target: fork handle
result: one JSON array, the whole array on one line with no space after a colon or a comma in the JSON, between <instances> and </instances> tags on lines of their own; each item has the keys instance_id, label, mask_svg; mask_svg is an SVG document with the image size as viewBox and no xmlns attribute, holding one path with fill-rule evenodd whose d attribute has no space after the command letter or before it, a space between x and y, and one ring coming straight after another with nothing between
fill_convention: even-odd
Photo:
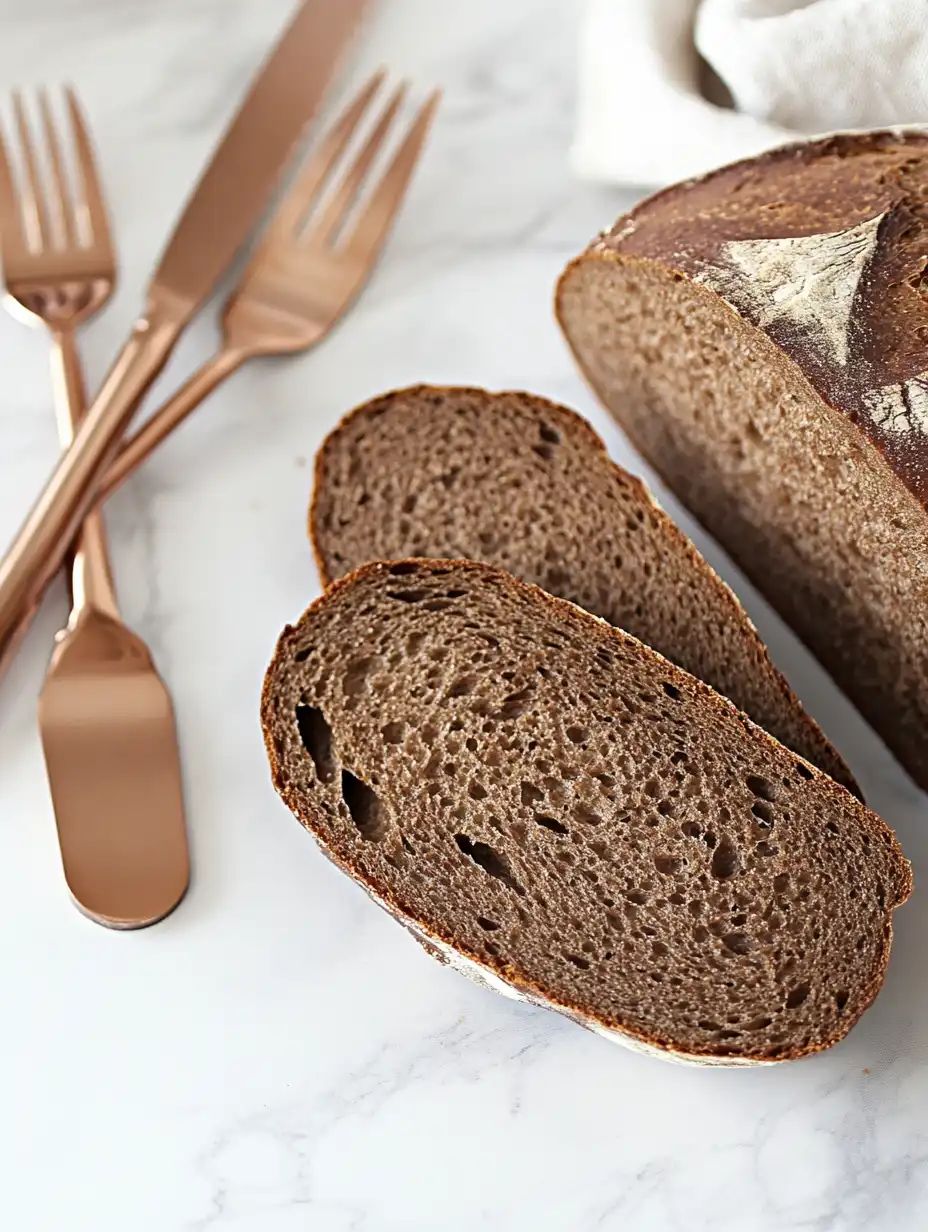
<instances>
[{"instance_id":1,"label":"fork handle","mask_svg":"<svg viewBox=\"0 0 928 1232\"><path fill-rule=\"evenodd\" d=\"M95 502L95 486L117 451L120 439L142 396L165 364L187 317L182 305L152 306L136 325L96 399L76 431L71 447L65 452L0 565L0 670L11 661L12 641L32 619L44 591L64 561L83 518Z\"/></svg>"},{"instance_id":2,"label":"fork handle","mask_svg":"<svg viewBox=\"0 0 928 1232\"><path fill-rule=\"evenodd\" d=\"M98 490L99 500L107 498L127 479L150 454L217 386L231 375L251 356L251 352L229 346L225 346L195 372L122 446L116 457L106 471Z\"/></svg>"},{"instance_id":3,"label":"fork handle","mask_svg":"<svg viewBox=\"0 0 928 1232\"><path fill-rule=\"evenodd\" d=\"M88 606L118 620L119 614L106 540L102 511L92 510L84 519L75 545L71 569L72 585L72 621ZM81 363L73 329L52 332L53 353L52 357L54 398L59 437L62 448L67 448L86 410L86 393Z\"/></svg>"}]
</instances>

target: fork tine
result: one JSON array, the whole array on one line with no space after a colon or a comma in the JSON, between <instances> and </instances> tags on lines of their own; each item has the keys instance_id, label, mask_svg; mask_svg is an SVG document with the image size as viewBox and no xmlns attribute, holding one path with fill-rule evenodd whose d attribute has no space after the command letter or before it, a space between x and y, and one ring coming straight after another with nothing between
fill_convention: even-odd
<instances>
[{"instance_id":1,"label":"fork tine","mask_svg":"<svg viewBox=\"0 0 928 1232\"><path fill-rule=\"evenodd\" d=\"M418 112L404 140L377 185L351 231L344 239L344 246L365 263L373 261L384 241L407 190L440 101L441 91L436 89L429 96Z\"/></svg>"},{"instance_id":2,"label":"fork tine","mask_svg":"<svg viewBox=\"0 0 928 1232\"><path fill-rule=\"evenodd\" d=\"M80 106L73 88L69 86L64 89L72 131L82 193L82 201L89 223L93 247L112 247L108 217L100 184L93 148Z\"/></svg>"},{"instance_id":3,"label":"fork tine","mask_svg":"<svg viewBox=\"0 0 928 1232\"><path fill-rule=\"evenodd\" d=\"M22 151L23 163L26 172L27 190L26 199L23 204L27 232L32 229L38 249L48 248L51 238L51 232L47 205L40 180L34 145L21 95L17 90L11 98Z\"/></svg>"},{"instance_id":4,"label":"fork tine","mask_svg":"<svg viewBox=\"0 0 928 1232\"><path fill-rule=\"evenodd\" d=\"M0 131L0 244L7 259L20 258L29 254L29 246L20 205L18 192L2 133Z\"/></svg>"},{"instance_id":5,"label":"fork tine","mask_svg":"<svg viewBox=\"0 0 928 1232\"><path fill-rule=\"evenodd\" d=\"M375 72L343 112L309 159L299 177L286 194L270 224L267 234L269 238L289 238L298 228L314 197L343 153L374 96L380 88L387 73L382 69Z\"/></svg>"},{"instance_id":6,"label":"fork tine","mask_svg":"<svg viewBox=\"0 0 928 1232\"><path fill-rule=\"evenodd\" d=\"M347 213L356 198L376 156L382 147L390 127L408 89L408 83L403 82L395 91L386 105L377 124L321 214L320 218L312 224L313 239L324 245L332 242L343 224Z\"/></svg>"},{"instance_id":7,"label":"fork tine","mask_svg":"<svg viewBox=\"0 0 928 1232\"><path fill-rule=\"evenodd\" d=\"M44 89L39 92L39 104L57 200L58 208L66 244L72 247L77 241L73 204L67 183L62 153L47 93Z\"/></svg>"}]
</instances>

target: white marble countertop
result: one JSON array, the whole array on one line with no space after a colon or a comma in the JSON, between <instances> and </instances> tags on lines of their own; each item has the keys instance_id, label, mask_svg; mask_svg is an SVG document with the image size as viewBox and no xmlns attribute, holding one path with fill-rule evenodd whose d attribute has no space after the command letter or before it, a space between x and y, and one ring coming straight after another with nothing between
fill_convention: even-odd
<instances>
[{"instance_id":1,"label":"white marble countertop","mask_svg":"<svg viewBox=\"0 0 928 1232\"><path fill-rule=\"evenodd\" d=\"M505 1232L737 1232L921 1231L928 1223L928 987L920 958L928 915L920 892L901 913L886 991L846 1041L826 1056L750 1072L681 1070L625 1051L554 1016L494 998L429 960L414 942L325 861L272 794L256 716L260 681L278 630L318 592L303 528L314 449L345 408L391 386L423 380L529 387L588 413L617 458L644 472L580 383L551 318L551 289L560 266L629 199L576 184L567 173L577 0L384 0L354 73L380 61L448 91L427 159L381 269L347 323L313 355L251 366L218 394L111 504L109 522L125 617L149 641L176 700L195 873L189 896L169 921L139 934L107 933L76 913L63 887L33 708L53 633L65 615L63 586L56 587L0 697L0 1224L14 1232ZM0 88L73 79L93 121L117 224L123 271L119 296L83 339L90 381L100 379L139 302L140 290L171 221L256 63L293 6L284 0L0 0ZM802 648L699 531L680 519L745 600L783 670L851 762L872 803L896 826L918 874L925 854L925 801ZM0 535L11 535L56 453L43 337L0 318ZM174 385L216 342L210 312L192 328L161 386Z\"/></svg>"}]
</instances>

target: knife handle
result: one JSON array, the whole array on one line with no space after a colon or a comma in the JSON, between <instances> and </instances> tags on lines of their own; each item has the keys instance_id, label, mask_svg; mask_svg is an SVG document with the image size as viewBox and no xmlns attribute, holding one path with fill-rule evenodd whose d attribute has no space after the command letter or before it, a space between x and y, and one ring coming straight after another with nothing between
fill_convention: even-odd
<instances>
[{"instance_id":1,"label":"knife handle","mask_svg":"<svg viewBox=\"0 0 928 1232\"><path fill-rule=\"evenodd\" d=\"M109 373L100 392L75 433L71 446L63 453L53 473L0 564L0 671L8 665L13 653L13 639L21 637L36 612L45 589L63 563L84 516L95 502L95 485L119 449L121 437L143 395L164 366L186 319L181 307L151 302L145 315L136 324L127 343Z\"/></svg>"}]
</instances>

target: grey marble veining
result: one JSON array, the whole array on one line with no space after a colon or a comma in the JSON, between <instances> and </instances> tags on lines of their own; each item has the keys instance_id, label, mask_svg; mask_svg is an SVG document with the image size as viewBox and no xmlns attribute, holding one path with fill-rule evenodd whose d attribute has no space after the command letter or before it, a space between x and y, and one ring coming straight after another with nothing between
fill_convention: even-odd
<instances>
[{"instance_id":1,"label":"grey marble veining","mask_svg":"<svg viewBox=\"0 0 928 1232\"><path fill-rule=\"evenodd\" d=\"M34 721L34 702L54 630L64 615L64 587L57 586L0 696L0 974L0 1224L22 1232L463 1232L478 1228L548 1232L920 1232L928 1220L928 1001L921 955L928 916L919 891L902 913L886 990L845 1043L822 1057L758 1072L689 1071L630 1054L553 1016L495 998L442 969L320 857L271 792L256 716L261 677L278 629L308 604L318 587L303 529L314 449L345 408L391 386L423 380L526 387L566 401L591 417L617 459L647 474L579 381L551 318L552 285L562 264L629 203L625 196L576 184L568 174L577 0L473 0L465 5L384 0L342 86L345 92L378 62L447 91L433 142L380 270L347 322L312 355L246 368L113 500L108 517L125 616L149 640L176 699L196 876L188 899L171 919L144 934L114 935L93 927L70 907L62 882ZM170 223L257 62L292 7L288 0L0 0L0 88L73 79L93 120L117 225L123 278L112 308L86 331L83 348L91 381L99 380L126 329ZM661 497L744 599L783 670L851 762L873 804L896 826L918 873L925 862L925 801L811 658L664 492ZM56 454L43 338L0 317L0 535L11 534ZM163 393L204 358L218 335L210 314L194 325L160 384Z\"/></svg>"}]
</instances>

